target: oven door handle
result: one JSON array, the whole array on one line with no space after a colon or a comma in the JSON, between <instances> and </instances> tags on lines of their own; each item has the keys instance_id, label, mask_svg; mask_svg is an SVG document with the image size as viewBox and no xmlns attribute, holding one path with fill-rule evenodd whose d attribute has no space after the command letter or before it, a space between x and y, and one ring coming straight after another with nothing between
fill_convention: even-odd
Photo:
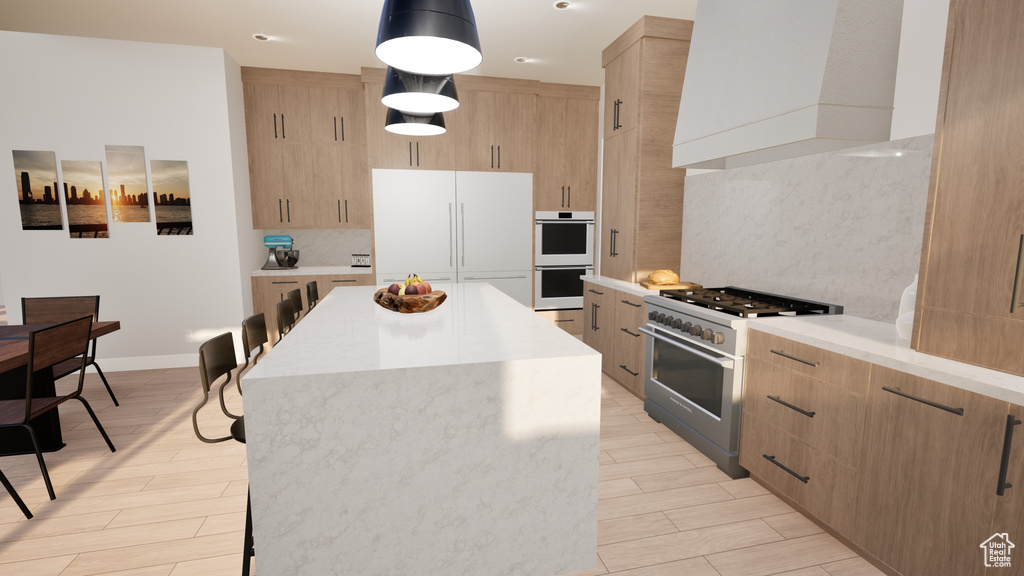
<instances>
[{"instance_id":1,"label":"oven door handle","mask_svg":"<svg viewBox=\"0 0 1024 576\"><path fill-rule=\"evenodd\" d=\"M656 339L664 341L677 347L682 348L695 355L712 362L726 369L732 369L734 365L734 361L730 359L722 359L700 351L684 344L679 341L669 338L643 326L639 326L638 330L643 333L648 335Z\"/></svg>"}]
</instances>

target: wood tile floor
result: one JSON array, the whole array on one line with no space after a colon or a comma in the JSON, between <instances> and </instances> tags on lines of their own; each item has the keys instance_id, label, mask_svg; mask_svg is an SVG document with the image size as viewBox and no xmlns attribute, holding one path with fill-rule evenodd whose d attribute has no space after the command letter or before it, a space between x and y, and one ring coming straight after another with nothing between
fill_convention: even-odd
<instances>
[{"instance_id":1,"label":"wood tile floor","mask_svg":"<svg viewBox=\"0 0 1024 576\"><path fill-rule=\"evenodd\" d=\"M211 445L198 442L191 429L190 414L200 395L196 368L111 373L107 374L122 406L115 408L90 368L85 393L118 449L110 454L82 406L76 402L60 409L66 448L45 456L58 499L49 501L33 455L0 458L0 465L36 516L26 521L7 494L0 491L0 573L24 576L81 576L97 574L124 576L239 575L247 480L244 446L233 442ZM873 576L881 573L750 479L730 480L692 447L645 415L641 401L605 376L603 383L598 557L595 568L572 575L667 576ZM219 435L227 423L212 404L200 423L212 435ZM241 409L237 394L232 394L230 406ZM74 384L65 378L57 388ZM258 555L252 573L258 574Z\"/></svg>"}]
</instances>

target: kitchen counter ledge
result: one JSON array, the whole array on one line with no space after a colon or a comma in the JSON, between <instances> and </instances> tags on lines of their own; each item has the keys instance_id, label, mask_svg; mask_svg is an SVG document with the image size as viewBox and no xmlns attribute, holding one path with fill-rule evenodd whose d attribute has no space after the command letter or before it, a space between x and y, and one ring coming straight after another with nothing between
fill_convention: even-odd
<instances>
[{"instance_id":1,"label":"kitchen counter ledge","mask_svg":"<svg viewBox=\"0 0 1024 576\"><path fill-rule=\"evenodd\" d=\"M294 269L276 270L256 270L251 273L252 277L261 276L286 276L309 275L334 275L357 274L373 274L372 268L347 266L312 266L306 267L300 266Z\"/></svg>"},{"instance_id":2,"label":"kitchen counter ledge","mask_svg":"<svg viewBox=\"0 0 1024 576\"><path fill-rule=\"evenodd\" d=\"M908 340L899 339L894 324L845 315L819 316L778 317L748 320L749 328L789 339L945 384L1015 404L1024 405L1024 378L1017 376L918 352L911 349Z\"/></svg>"}]
</instances>

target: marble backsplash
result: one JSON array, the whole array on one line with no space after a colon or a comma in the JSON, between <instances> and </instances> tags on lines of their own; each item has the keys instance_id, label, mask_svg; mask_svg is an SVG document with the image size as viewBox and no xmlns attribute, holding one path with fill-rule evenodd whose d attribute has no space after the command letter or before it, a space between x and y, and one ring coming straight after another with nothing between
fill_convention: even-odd
<instances>
[{"instance_id":1,"label":"marble backsplash","mask_svg":"<svg viewBox=\"0 0 1024 576\"><path fill-rule=\"evenodd\" d=\"M918 274L931 161L933 134L845 150L686 177L684 203L681 278L709 286L730 285L843 305L846 314L889 322L895 321L902 291Z\"/></svg>"},{"instance_id":2,"label":"marble backsplash","mask_svg":"<svg viewBox=\"0 0 1024 576\"><path fill-rule=\"evenodd\" d=\"M300 257L298 265L302 267L325 266L352 266L352 253L372 254L371 234L369 230L286 229L262 230L264 235L279 234L292 235L294 248L300 250Z\"/></svg>"}]
</instances>

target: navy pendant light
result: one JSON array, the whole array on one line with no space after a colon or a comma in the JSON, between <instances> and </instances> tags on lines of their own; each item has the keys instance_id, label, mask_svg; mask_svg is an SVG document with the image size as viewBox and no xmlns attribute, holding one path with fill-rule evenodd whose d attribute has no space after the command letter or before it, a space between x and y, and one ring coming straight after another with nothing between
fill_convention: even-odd
<instances>
[{"instance_id":1,"label":"navy pendant light","mask_svg":"<svg viewBox=\"0 0 1024 576\"><path fill-rule=\"evenodd\" d=\"M458 107L459 103L453 76L434 76L415 74L389 67L386 72L382 103L388 107L406 112L421 114L450 111Z\"/></svg>"},{"instance_id":2,"label":"navy pendant light","mask_svg":"<svg viewBox=\"0 0 1024 576\"><path fill-rule=\"evenodd\" d=\"M385 129L390 132L397 134L419 136L439 135L445 133L446 129L442 113L413 114L393 109L388 109L387 118Z\"/></svg>"},{"instance_id":3,"label":"navy pendant light","mask_svg":"<svg viewBox=\"0 0 1024 576\"><path fill-rule=\"evenodd\" d=\"M444 76L467 71L479 65L482 57L475 19L469 0L385 0L379 26L376 49L376 54L379 59L390 66L411 73L435 76Z\"/></svg>"}]
</instances>

